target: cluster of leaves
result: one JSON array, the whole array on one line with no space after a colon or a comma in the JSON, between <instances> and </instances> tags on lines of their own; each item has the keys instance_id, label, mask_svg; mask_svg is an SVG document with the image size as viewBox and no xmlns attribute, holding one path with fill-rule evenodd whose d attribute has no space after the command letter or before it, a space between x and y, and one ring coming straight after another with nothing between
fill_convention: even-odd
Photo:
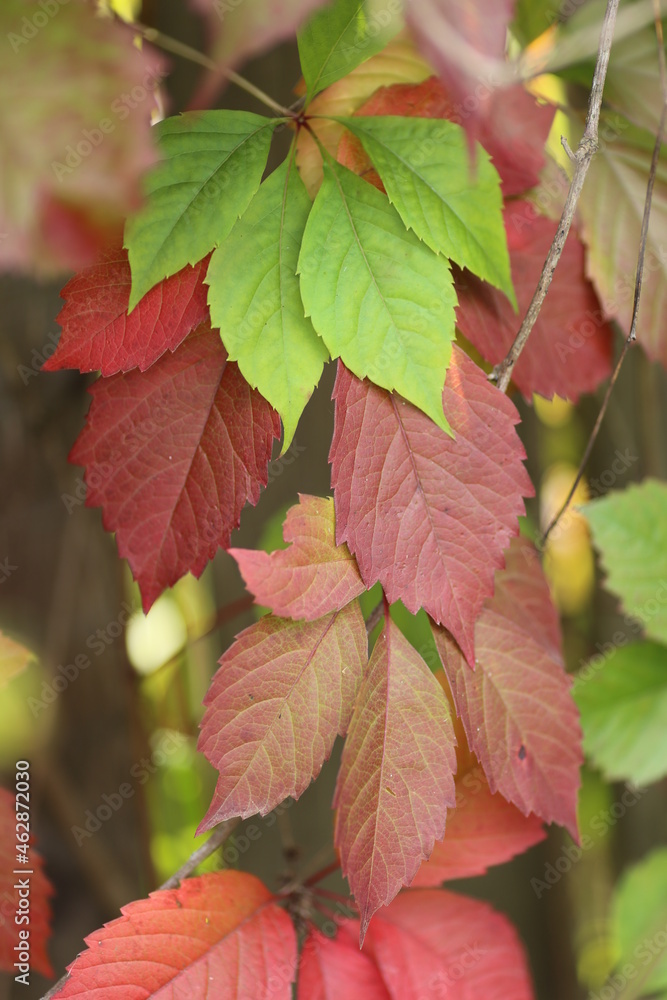
<instances>
[{"instance_id":1,"label":"cluster of leaves","mask_svg":"<svg viewBox=\"0 0 667 1000\"><path fill-rule=\"evenodd\" d=\"M297 799L320 771L338 735L346 738L335 796L335 842L360 918L340 920L333 941L311 926L299 956L292 918L313 902L305 887L275 897L253 877L228 871L204 876L125 907L123 916L92 936L57 996L135 988L204 994L212 977L219 991L289 997L298 970L298 996L412 997L460 982L462 995L531 997L531 986L521 949L511 925L487 906L437 888L445 880L482 873L541 840L544 822L559 822L577 838L576 802L582 753L578 714L562 659L559 623L536 549L518 530L525 498L532 495L514 404L488 381L485 368L502 360L531 298L557 224L540 211L545 141L554 113L517 84L495 92L463 114L460 103L478 84L450 55L452 30L484 59L502 60L513 3L475 3L472 17L457 21L458 2L411 2L405 16L422 54L404 34L399 3L387 21L368 3L338 0L311 15L298 34L305 98L294 111L272 118L246 112L201 111L166 119L154 128L160 162L147 174L143 206L95 260L65 285L59 346L45 368L100 372L85 426L70 457L86 469L87 504L99 507L140 587L145 611L187 571L198 575L221 547L232 552L251 594L271 612L241 633L223 656L206 698L199 748L219 773L215 794L200 831L234 817L268 813L289 795ZM622 305L602 309L585 269L594 274L600 226L592 199L585 219L589 252L572 232L543 310L513 376L521 394L580 398L609 374L612 336L604 316L624 317ZM286 450L328 360L337 359L334 432L329 453L333 498L302 496L284 520L285 549L273 553L229 548L245 503L257 504L277 438ZM630 681L637 701L655 695L664 651L656 642L618 651L601 673L609 710L578 687L588 750L614 775L649 781L631 709L622 717L612 703L628 677L625 656L643 664ZM643 563L636 531L619 496L594 505L589 516L615 586L632 614L646 605L646 577L631 591L626 562ZM411 612L426 612L442 668L432 669L395 623L391 606L400 601ZM20 221L8 201L0 210L22 234L48 232L51 195ZM358 598L379 582L383 591L381 634L369 636ZM286 161L263 180L272 137L281 128L294 132ZM318 3L300 2L270 39L302 22ZM233 43L242 55L267 40L251 30ZM663 488L650 483L643 496L657 520ZM651 616L650 638L666 641L661 612ZM221 69L229 64L232 41L221 36L217 43ZM177 933L187 960L174 969L171 936Z\"/></svg>"}]
</instances>

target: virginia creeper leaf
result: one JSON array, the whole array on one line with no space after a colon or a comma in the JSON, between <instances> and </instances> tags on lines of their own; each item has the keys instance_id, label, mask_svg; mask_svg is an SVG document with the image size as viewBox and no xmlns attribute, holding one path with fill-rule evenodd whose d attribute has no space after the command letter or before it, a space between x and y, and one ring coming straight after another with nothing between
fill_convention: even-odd
<instances>
[{"instance_id":1,"label":"virginia creeper leaf","mask_svg":"<svg viewBox=\"0 0 667 1000\"><path fill-rule=\"evenodd\" d=\"M544 147L555 113L553 107L539 104L520 84L492 91L488 99L492 106L488 117L479 124L479 141L489 155L500 177L503 197L508 197L523 193L538 183L545 162ZM354 114L361 116L397 115L413 118L448 119L460 126L465 117L464 109L456 104L437 77L432 76L420 83L394 83L379 88ZM342 135L338 150L338 160L358 174L363 171L352 164L368 159L358 140L347 132Z\"/></svg>"},{"instance_id":2,"label":"virginia creeper leaf","mask_svg":"<svg viewBox=\"0 0 667 1000\"><path fill-rule=\"evenodd\" d=\"M495 589L475 627L475 671L471 671L457 645L443 628L433 627L436 642L470 746L482 764L492 792L498 791L526 815L532 811L546 821L561 823L577 838L576 803L582 759L578 715L559 648L554 647L553 638L558 629L557 614L535 550L529 541L517 537L507 552L507 568L496 573ZM528 607L523 600L526 593L533 594Z\"/></svg>"},{"instance_id":3,"label":"virginia creeper leaf","mask_svg":"<svg viewBox=\"0 0 667 1000\"><path fill-rule=\"evenodd\" d=\"M155 90L165 76L166 63L146 46L141 51L132 44L132 36L125 27L96 16L90 5L79 3L57 4L55 16L37 8L26 7L24 0L6 0L0 6L0 29L4 50L0 68L0 269L23 269L49 275L92 265L104 244L121 235L123 220L140 203L142 175L156 160L150 125ZM47 30L33 21L34 14L48 22Z\"/></svg>"},{"instance_id":4,"label":"virginia creeper leaf","mask_svg":"<svg viewBox=\"0 0 667 1000\"><path fill-rule=\"evenodd\" d=\"M137 308L128 316L131 275L127 254L124 249L117 247L106 251L97 263L79 273L66 284L60 295L67 301L57 318L63 330L56 351L42 366L43 370L53 371L68 368L76 368L83 372L97 371L106 376L137 367L142 371L146 370L167 350L174 351L188 334L208 318L206 291L203 280L208 262L208 256L193 267L188 266L150 290L138 304Z\"/></svg>"},{"instance_id":5,"label":"virginia creeper leaf","mask_svg":"<svg viewBox=\"0 0 667 1000\"><path fill-rule=\"evenodd\" d=\"M257 603L270 607L274 614L295 619L313 620L332 611L341 609L366 589L355 561L346 545L336 546L334 504L332 499L303 495L299 495L300 502L287 512L283 528L283 538L290 547L269 553L259 550L229 549L239 566L247 587L255 595Z\"/></svg>"},{"instance_id":6,"label":"virginia creeper leaf","mask_svg":"<svg viewBox=\"0 0 667 1000\"><path fill-rule=\"evenodd\" d=\"M147 899L134 901L121 908L122 915L86 938L87 949L69 966L70 977L54 997L62 998L94 996L96 1000L115 1000L120 996L132 1000L181 996L201 1000L214 996L248 1000L270 995L278 1000L291 999L297 960L296 937L290 916L272 901L274 897L256 877L230 869L184 880L179 888L153 892Z\"/></svg>"},{"instance_id":7,"label":"virginia creeper leaf","mask_svg":"<svg viewBox=\"0 0 667 1000\"><path fill-rule=\"evenodd\" d=\"M626 610L643 624L647 636L667 643L667 484L649 478L638 485L633 484L623 491L615 491L585 506L583 512L591 527L594 544L599 551L601 564L606 573L605 587L620 597Z\"/></svg>"},{"instance_id":8,"label":"virginia creeper leaf","mask_svg":"<svg viewBox=\"0 0 667 1000\"><path fill-rule=\"evenodd\" d=\"M306 225L298 266L304 307L334 358L339 357L360 378L368 377L377 385L400 393L429 415L440 428L449 429L442 407L442 390L454 336L453 313L455 300L448 261L432 253L413 233L405 230L398 215L384 196L340 165L328 160L324 165L325 177Z\"/></svg>"},{"instance_id":9,"label":"virginia creeper leaf","mask_svg":"<svg viewBox=\"0 0 667 1000\"><path fill-rule=\"evenodd\" d=\"M464 125L471 141L479 137L480 123L489 117L491 110L489 99L490 90L494 88L505 52L507 29L514 13L515 0L416 0L406 6L406 19L421 50L435 69L447 90L460 107Z\"/></svg>"},{"instance_id":10,"label":"virginia creeper leaf","mask_svg":"<svg viewBox=\"0 0 667 1000\"><path fill-rule=\"evenodd\" d=\"M650 784L667 774L667 648L656 643L646 642L613 649L591 676L585 673L575 682L574 695L581 713L585 752L610 780L625 780L637 785Z\"/></svg>"},{"instance_id":11,"label":"virginia creeper leaf","mask_svg":"<svg viewBox=\"0 0 667 1000\"><path fill-rule=\"evenodd\" d=\"M571 231L549 290L529 339L513 371L513 379L525 398L530 400L534 392L551 399L555 394L577 401L581 394L593 391L611 370L612 332L604 317L592 286L585 273L584 249L576 234ZM517 317L503 296L468 272L458 272L455 276L458 297L457 324L463 334L480 352L489 363L496 365L505 357L514 340L517 330ZM513 278L522 319L526 314L536 289L546 257L556 232L557 223L537 214L530 203L518 200L507 203L505 217Z\"/></svg>"},{"instance_id":12,"label":"virginia creeper leaf","mask_svg":"<svg viewBox=\"0 0 667 1000\"><path fill-rule=\"evenodd\" d=\"M411 884L415 887L437 886L445 881L485 874L489 867L504 863L544 839L545 833L541 822L532 815L527 817L498 793L492 794L479 764L478 773L472 771L456 780L456 808L449 812L445 839L437 842L429 859L423 863Z\"/></svg>"},{"instance_id":13,"label":"virginia creeper leaf","mask_svg":"<svg viewBox=\"0 0 667 1000\"><path fill-rule=\"evenodd\" d=\"M348 117L342 122L361 142L378 172L391 202L397 209L404 223L435 252L443 254L502 290L515 305L502 211L502 202L498 174L485 151L480 147L477 152L474 175L471 170L463 129L451 122L427 118L409 118L386 115L375 117Z\"/></svg>"},{"instance_id":14,"label":"virginia creeper leaf","mask_svg":"<svg viewBox=\"0 0 667 1000\"><path fill-rule=\"evenodd\" d=\"M261 185L243 217L213 255L207 277L210 287L208 299L213 324L219 328L230 359L237 361L246 380L262 394L280 414L284 427L283 452L289 447L301 413L321 375L328 351L304 314L296 271L303 232L312 205L291 157Z\"/></svg>"},{"instance_id":15,"label":"virginia creeper leaf","mask_svg":"<svg viewBox=\"0 0 667 1000\"><path fill-rule=\"evenodd\" d=\"M485 600L493 591L494 570L504 565L504 549L518 529L518 517L524 510L522 498L533 491L522 461L526 454L514 428L519 419L513 404L490 384L483 373L462 351L455 346L442 397L445 414L457 437L452 440L408 403L354 377L340 364L333 396L336 402L334 434L330 454L335 502L338 544L346 542L357 560L363 580L369 589L379 579L390 603L400 599L413 614L421 607L454 634L470 663L474 663L474 625Z\"/></svg>"},{"instance_id":16,"label":"virginia creeper leaf","mask_svg":"<svg viewBox=\"0 0 667 1000\"><path fill-rule=\"evenodd\" d=\"M298 44L300 60L309 98L346 75L362 62L379 52L403 26L402 7L398 1L386 5L379 0L335 0L314 14L298 34Z\"/></svg>"},{"instance_id":17,"label":"virginia creeper leaf","mask_svg":"<svg viewBox=\"0 0 667 1000\"><path fill-rule=\"evenodd\" d=\"M313 622L297 622L268 615L242 632L220 660L220 667L205 698L206 709L198 747L220 773L213 800L199 830L207 829L230 817L268 813L287 797L298 798L330 755L336 736L345 734L367 658L367 634L357 601Z\"/></svg>"},{"instance_id":18,"label":"virginia creeper leaf","mask_svg":"<svg viewBox=\"0 0 667 1000\"><path fill-rule=\"evenodd\" d=\"M442 689L423 660L387 615L385 627L376 643L356 703L342 757L334 799L336 809L335 842L341 854L342 872L346 875L360 911L362 942L371 918L378 908L389 903L403 885L411 883L422 859L430 854L435 841L444 835L447 807L454 805L454 786L452 774L455 769L454 735L447 701Z\"/></svg>"},{"instance_id":19,"label":"virginia creeper leaf","mask_svg":"<svg viewBox=\"0 0 667 1000\"><path fill-rule=\"evenodd\" d=\"M260 184L273 132L280 119L270 119L248 112L220 110L188 113L167 119L155 126L163 160L146 178L147 203L139 213L128 220L125 231L125 245L129 252L132 280L129 308L133 309L144 295L158 282L199 261L224 239L247 207Z\"/></svg>"},{"instance_id":20,"label":"virginia creeper leaf","mask_svg":"<svg viewBox=\"0 0 667 1000\"><path fill-rule=\"evenodd\" d=\"M587 268L606 314L617 320L625 332L629 334L633 307L636 266L648 176L655 139L650 133L635 129L619 116L601 118L600 129L608 138L594 158L579 203L579 211L582 221L582 238L588 247ZM667 301L667 156L663 148L657 167L647 239L641 303L636 329L637 339L650 358L667 366L667 338L664 321ZM613 212L608 211L609 204L614 206Z\"/></svg>"},{"instance_id":21,"label":"virginia creeper leaf","mask_svg":"<svg viewBox=\"0 0 667 1000\"><path fill-rule=\"evenodd\" d=\"M334 938L326 937L314 928L306 938L301 955L297 992L297 1000L339 1000L343 996L348 1000L391 1000L378 969L372 959L359 949L358 935L354 935L349 925L351 921L344 921Z\"/></svg>"},{"instance_id":22,"label":"virginia creeper leaf","mask_svg":"<svg viewBox=\"0 0 667 1000\"><path fill-rule=\"evenodd\" d=\"M649 970L642 982L641 995L662 1000L667 992L667 955L664 950L664 936L667 923L667 909L664 902L667 897L667 849L660 847L655 849L647 856L624 872L614 891L611 922L613 937L619 959L617 966L621 971L628 961L636 968L640 958L640 968Z\"/></svg>"},{"instance_id":23,"label":"virginia creeper leaf","mask_svg":"<svg viewBox=\"0 0 667 1000\"><path fill-rule=\"evenodd\" d=\"M322 183L323 173L322 156L315 137L331 156L335 157L341 136L346 132L336 117L350 115L379 88L393 82L414 83L425 79L432 74L432 70L417 51L411 39L404 34L392 41L380 52L372 57L318 95L309 105L310 129L300 129L296 142L296 156L299 172L312 199Z\"/></svg>"},{"instance_id":24,"label":"virginia creeper leaf","mask_svg":"<svg viewBox=\"0 0 667 1000\"><path fill-rule=\"evenodd\" d=\"M4 788L0 788L0 971L19 975L14 963L18 961L18 949L22 942L19 937L19 931L26 926L15 923L15 916L29 914L29 938L30 968L49 978L54 974L47 953L46 947L50 934L51 913L49 900L55 891L44 872L43 859L34 846L34 839L18 842L27 847L27 852L17 852L17 833L23 836L29 824L23 823L23 811L29 811L28 805L22 806L21 799L16 800L15 795ZM19 895L17 880L22 877L28 880L30 908L26 911ZM12 873L19 868L27 873L20 877ZM30 862L24 865L20 860L25 857Z\"/></svg>"},{"instance_id":25,"label":"virginia creeper leaf","mask_svg":"<svg viewBox=\"0 0 667 1000\"><path fill-rule=\"evenodd\" d=\"M32 653L24 646L0 631L0 689L9 681L24 670L33 657Z\"/></svg>"},{"instance_id":26,"label":"virginia creeper leaf","mask_svg":"<svg viewBox=\"0 0 667 1000\"><path fill-rule=\"evenodd\" d=\"M266 401L246 384L235 364L228 362L218 334L203 325L173 354L165 354L145 373L134 371L97 381L90 389L93 399L85 426L70 455L70 460L86 467L87 506L102 506L104 528L115 532L120 556L127 558L141 591L144 610L148 610L159 594L189 570L198 576L219 547L227 547L245 502L257 503L261 485L266 485L273 438L279 436L279 420Z\"/></svg>"},{"instance_id":27,"label":"virginia creeper leaf","mask_svg":"<svg viewBox=\"0 0 667 1000\"><path fill-rule=\"evenodd\" d=\"M421 1000L424 996L443 997L459 1000L482 998L486 1000L534 1000L525 954L515 930L505 916L496 912L487 904L445 890L416 889L401 893L391 905L377 915L369 929L364 950L375 962L384 980L391 1000Z\"/></svg>"}]
</instances>

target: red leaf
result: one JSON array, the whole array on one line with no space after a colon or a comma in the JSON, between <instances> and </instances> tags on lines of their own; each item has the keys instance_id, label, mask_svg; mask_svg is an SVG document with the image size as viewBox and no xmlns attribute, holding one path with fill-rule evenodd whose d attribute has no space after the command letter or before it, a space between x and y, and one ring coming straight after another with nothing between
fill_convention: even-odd
<instances>
[{"instance_id":1,"label":"red leaf","mask_svg":"<svg viewBox=\"0 0 667 1000\"><path fill-rule=\"evenodd\" d=\"M314 929L305 941L301 956L297 993L297 1000L346 1000L391 1000L377 967L370 957L359 950L358 935L353 935L348 921L344 921L335 938L328 938Z\"/></svg>"},{"instance_id":2,"label":"red leaf","mask_svg":"<svg viewBox=\"0 0 667 1000\"><path fill-rule=\"evenodd\" d=\"M451 685L457 710L464 724L469 743L483 765L492 792L498 791L526 814L533 812L548 822L559 822L577 838L576 805L580 766L583 759L577 709L570 693L571 682L566 673L558 646L553 643L558 630L557 615L534 547L524 539L515 539L507 553L507 569L497 573L495 591L477 623L475 636L477 667L474 673L468 669L460 650L444 630L433 626L436 643ZM530 594L530 604L523 603L526 594Z\"/></svg>"},{"instance_id":3,"label":"red leaf","mask_svg":"<svg viewBox=\"0 0 667 1000\"><path fill-rule=\"evenodd\" d=\"M290 1000L296 967L296 938L290 917L272 901L271 893L252 875L228 870L185 880L178 889L157 891L122 908L123 915L86 938L87 949L69 966L70 978L54 996L61 998L86 996L99 1000L145 1000L149 998L186 997L190 1000L232 996L237 1000L251 1000L270 995L278 1000Z\"/></svg>"},{"instance_id":4,"label":"red leaf","mask_svg":"<svg viewBox=\"0 0 667 1000\"><path fill-rule=\"evenodd\" d=\"M575 232L570 232L556 272L535 326L514 370L513 379L526 399L530 399L534 392L551 399L554 394L576 401L582 393L592 392L611 370L612 333L602 314L593 287L585 275L584 249ZM536 213L531 203L520 201L506 203L505 218L513 281L519 306L518 317L504 295L466 271L455 271L459 301L457 324L463 334L491 364L497 364L504 358L529 307L558 224Z\"/></svg>"},{"instance_id":5,"label":"red leaf","mask_svg":"<svg viewBox=\"0 0 667 1000\"><path fill-rule=\"evenodd\" d=\"M415 0L406 6L406 18L422 51L436 70L456 105L456 111L460 114L471 141L480 137L481 123L488 119L492 112L489 95L497 85L506 46L507 29L513 16L515 0Z\"/></svg>"},{"instance_id":6,"label":"red leaf","mask_svg":"<svg viewBox=\"0 0 667 1000\"><path fill-rule=\"evenodd\" d=\"M454 634L472 665L474 625L486 597L492 594L494 569L504 566L504 549L518 529L518 516L524 512L522 497L533 494L532 486L522 463L525 453L514 427L519 418L513 404L488 381L482 371L455 345L443 392L443 410L457 437L454 441L423 413L399 397L358 379L340 364L335 389L335 428L330 454L335 499L338 543L346 542L357 559L362 577L368 589L379 579L390 603L400 599L413 614L421 607Z\"/></svg>"},{"instance_id":7,"label":"red leaf","mask_svg":"<svg viewBox=\"0 0 667 1000\"><path fill-rule=\"evenodd\" d=\"M16 825L23 810L21 799L17 810L15 796L4 788L0 788L0 970L16 976L22 972L14 963L21 963L21 954L16 949L25 942L25 937L19 937L20 931L29 930L29 962L23 963L48 978L54 975L46 950L46 945L51 933L50 928L51 914L49 900L55 891L45 874L43 860L34 847L34 837L28 844L27 856L30 864L24 864L18 860L27 854L17 852L17 833L23 834L25 829ZM29 910L25 910L25 891L19 897L20 881L24 886L27 879L29 892ZM29 925L15 922L17 917L23 917L29 913ZM24 869L17 876L13 872L19 869Z\"/></svg>"},{"instance_id":8,"label":"red leaf","mask_svg":"<svg viewBox=\"0 0 667 1000\"><path fill-rule=\"evenodd\" d=\"M376 642L356 703L342 757L334 800L337 811L334 840L340 851L343 874L347 876L360 911L362 941L372 915L380 907L390 902L402 886L411 883L422 859L430 854L435 841L444 835L447 806L455 804L452 774L455 769L454 735L446 697L424 661L387 614L384 631Z\"/></svg>"},{"instance_id":9,"label":"red leaf","mask_svg":"<svg viewBox=\"0 0 667 1000\"><path fill-rule=\"evenodd\" d=\"M174 351L191 331L208 319L207 290L203 282L210 255L193 267L187 267L154 287L139 303L131 315L127 315L131 282L127 251L121 247L106 252L99 262L79 273L66 284L61 293L66 302L58 317L62 333L56 352L44 364L43 369L52 371L68 368L76 368L83 372L98 371L107 376L138 367L144 372L167 350Z\"/></svg>"},{"instance_id":10,"label":"red leaf","mask_svg":"<svg viewBox=\"0 0 667 1000\"><path fill-rule=\"evenodd\" d=\"M491 156L501 178L503 195L507 197L520 194L537 184L545 162L544 147L555 112L554 108L540 104L519 84L506 89L493 91L488 98L490 108L488 116L478 123L478 139ZM462 124L465 113L453 100L437 76L418 84L395 84L381 88L354 113L363 116L396 115L408 117L443 118ZM344 132L338 148L338 160L382 189L382 185L358 139L348 132Z\"/></svg>"},{"instance_id":11,"label":"red leaf","mask_svg":"<svg viewBox=\"0 0 667 1000\"><path fill-rule=\"evenodd\" d=\"M534 816L527 817L498 793L492 794L480 765L475 769L456 781L456 808L449 812L445 839L436 843L429 859L423 863L412 883L412 887L440 885L443 881L482 875L492 866L504 863L544 839L545 833L540 821Z\"/></svg>"},{"instance_id":12,"label":"red leaf","mask_svg":"<svg viewBox=\"0 0 667 1000\"><path fill-rule=\"evenodd\" d=\"M421 1000L424 996L445 997L449 1000L469 1000L482 997L486 1000L532 1000L533 993L524 952L515 930L505 916L496 912L487 904L443 890L419 889L401 893L395 901L378 915L369 929L364 950L377 964L392 1000Z\"/></svg>"},{"instance_id":13,"label":"red leaf","mask_svg":"<svg viewBox=\"0 0 667 1000\"><path fill-rule=\"evenodd\" d=\"M269 607L277 615L310 621L330 612L342 608L365 590L358 568L346 545L336 546L334 508L333 499L304 495L299 495L300 504L289 508L283 526L283 538L291 547L268 554L260 550L230 549L230 553L237 561L248 589L255 594L256 602Z\"/></svg>"},{"instance_id":14,"label":"red leaf","mask_svg":"<svg viewBox=\"0 0 667 1000\"><path fill-rule=\"evenodd\" d=\"M267 813L289 796L298 799L330 754L337 734L345 734L367 658L367 633L357 601L312 623L298 622L267 616L241 633L220 660L220 667L205 698L206 711L198 747L220 772L213 800L199 831L232 817Z\"/></svg>"},{"instance_id":15,"label":"red leaf","mask_svg":"<svg viewBox=\"0 0 667 1000\"><path fill-rule=\"evenodd\" d=\"M86 467L87 506L102 506L104 528L116 532L119 555L127 558L141 590L145 612L161 593L189 570L198 576L219 547L227 547L246 500L256 504L261 485L266 485L273 438L280 435L279 419L266 401L244 381L235 364L228 362L218 334L202 326L174 354L166 354L145 373L134 371L99 380L90 390L93 397L86 424L71 453L70 460Z\"/></svg>"}]
</instances>

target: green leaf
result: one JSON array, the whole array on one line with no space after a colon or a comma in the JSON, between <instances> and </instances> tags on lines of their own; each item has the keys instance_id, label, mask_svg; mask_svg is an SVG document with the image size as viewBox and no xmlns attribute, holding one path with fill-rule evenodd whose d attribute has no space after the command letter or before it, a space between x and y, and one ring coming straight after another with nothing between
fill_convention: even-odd
<instances>
[{"instance_id":1,"label":"green leaf","mask_svg":"<svg viewBox=\"0 0 667 1000\"><path fill-rule=\"evenodd\" d=\"M405 227L384 195L337 163L327 160L324 165L324 179L307 223L298 264L304 306L334 358L340 356L345 365L359 378L369 377L376 385L399 392L433 419L444 430L451 432L443 412L442 393L454 335L454 309L456 302L448 260L434 253Z\"/></svg>"},{"instance_id":2,"label":"green leaf","mask_svg":"<svg viewBox=\"0 0 667 1000\"><path fill-rule=\"evenodd\" d=\"M238 111L211 111L186 114L167 119L157 126L159 147L164 159L148 176L146 188L147 203L143 209L127 223L124 243L128 250L132 274L132 286L129 305L130 312L140 299L159 281L200 260L228 234L237 218L242 215L259 185L266 162L273 130L281 120Z\"/></svg>"},{"instance_id":3,"label":"green leaf","mask_svg":"<svg viewBox=\"0 0 667 1000\"><path fill-rule=\"evenodd\" d=\"M581 714L585 752L610 780L627 780L637 785L644 785L657 780L667 774L667 647L648 642L614 648L598 668L594 660L576 681L573 693Z\"/></svg>"},{"instance_id":4,"label":"green leaf","mask_svg":"<svg viewBox=\"0 0 667 1000\"><path fill-rule=\"evenodd\" d=\"M667 643L667 484L653 480L646 480L639 485L632 485L623 492L614 492L585 506L582 511L591 526L594 544L599 551L601 564L607 575L605 587L621 598L626 611L643 624L647 636ZM618 475L638 459L627 449L624 455L617 451L611 470ZM620 462L620 473L616 467L616 462Z\"/></svg>"},{"instance_id":5,"label":"green leaf","mask_svg":"<svg viewBox=\"0 0 667 1000\"><path fill-rule=\"evenodd\" d=\"M450 121L438 119L380 116L339 119L360 141L381 177L389 198L409 228L434 251L445 255L505 292L516 308L502 209L503 205L499 176L488 155L478 143L475 166L471 166L464 129Z\"/></svg>"},{"instance_id":6,"label":"green leaf","mask_svg":"<svg viewBox=\"0 0 667 1000\"><path fill-rule=\"evenodd\" d=\"M262 184L244 215L212 256L206 281L210 286L208 298L213 325L220 328L222 339L230 359L237 361L246 380L262 394L280 414L284 427L283 451L289 447L300 416L321 374L329 353L304 314L296 271L302 235L312 205L291 157Z\"/></svg>"},{"instance_id":7,"label":"green leaf","mask_svg":"<svg viewBox=\"0 0 667 1000\"><path fill-rule=\"evenodd\" d=\"M667 989L667 953L665 946L667 939L667 849L660 847L626 872L617 886L612 906L612 927L619 959L615 967L624 973L627 980L641 977L641 989L631 996L663 997Z\"/></svg>"},{"instance_id":8,"label":"green leaf","mask_svg":"<svg viewBox=\"0 0 667 1000\"><path fill-rule=\"evenodd\" d=\"M301 64L309 99L322 90L348 74L356 67L383 49L386 45L403 27L402 5L400 0L336 0L316 13L298 34L298 45Z\"/></svg>"}]
</instances>

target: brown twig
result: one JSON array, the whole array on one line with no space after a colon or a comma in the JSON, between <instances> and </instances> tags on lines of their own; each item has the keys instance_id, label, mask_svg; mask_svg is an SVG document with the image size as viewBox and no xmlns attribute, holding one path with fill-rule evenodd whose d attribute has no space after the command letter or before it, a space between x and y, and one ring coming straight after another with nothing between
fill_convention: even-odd
<instances>
[{"instance_id":1,"label":"brown twig","mask_svg":"<svg viewBox=\"0 0 667 1000\"><path fill-rule=\"evenodd\" d=\"M366 630L369 636L380 621L384 611L384 596L373 609L365 620Z\"/></svg>"},{"instance_id":2,"label":"brown twig","mask_svg":"<svg viewBox=\"0 0 667 1000\"><path fill-rule=\"evenodd\" d=\"M131 28L137 30L146 40L159 47L214 72L219 73L254 97L281 117L294 117L289 109L280 104L259 88L231 69L224 68L196 49L153 28L134 21Z\"/></svg>"},{"instance_id":3,"label":"brown twig","mask_svg":"<svg viewBox=\"0 0 667 1000\"><path fill-rule=\"evenodd\" d=\"M654 186L661 147L664 140L667 117L667 70L665 59L662 26L660 15L660 0L654 0L656 33L663 104L648 179L641 230L634 293L633 310L630 330L616 364L572 486L563 504L546 529L541 540L542 547L570 504L582 477L605 415L612 392L629 348L636 341L636 331L643 278L645 255Z\"/></svg>"},{"instance_id":4,"label":"brown twig","mask_svg":"<svg viewBox=\"0 0 667 1000\"><path fill-rule=\"evenodd\" d=\"M240 822L240 818L233 818L223 823L217 827L205 843L192 853L185 863L158 888L161 890L174 888L183 880L191 875L194 870L217 850Z\"/></svg>"},{"instance_id":5,"label":"brown twig","mask_svg":"<svg viewBox=\"0 0 667 1000\"><path fill-rule=\"evenodd\" d=\"M557 231L547 257L534 295L525 318L505 359L494 368L489 378L497 382L501 391L506 392L511 379L512 372L535 324L566 242L579 198L590 163L598 147L598 126L603 92L619 0L608 0L601 32L597 59L584 132L576 151L572 156L575 165L570 186Z\"/></svg>"}]
</instances>

